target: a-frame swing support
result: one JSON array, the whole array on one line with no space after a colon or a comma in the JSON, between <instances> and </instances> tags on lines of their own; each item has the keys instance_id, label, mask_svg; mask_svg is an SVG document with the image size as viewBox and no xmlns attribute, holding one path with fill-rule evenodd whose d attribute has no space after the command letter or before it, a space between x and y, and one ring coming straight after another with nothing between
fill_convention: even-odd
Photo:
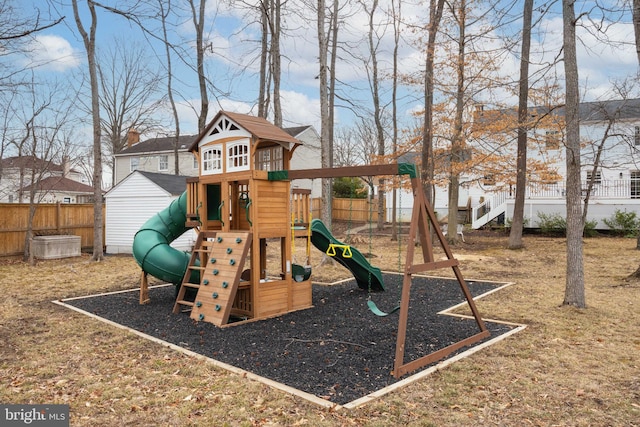
<instances>
[{"instance_id":1,"label":"a-frame swing support","mask_svg":"<svg viewBox=\"0 0 640 427\"><path fill-rule=\"evenodd\" d=\"M410 175L414 202L407 247L399 314L396 349L393 374L396 378L441 359L461 348L475 343L489 336L490 333L481 317L459 267L459 262L454 257L449 245L438 224L436 216L432 207L425 197L415 165L403 163L397 164L359 166L325 169L312 169L269 172L269 179L277 180L284 179L325 178L394 175ZM479 332L460 341L417 359L404 363L405 348L412 280L411 275L451 267L479 328ZM429 228L430 224L447 257L446 260L435 261L433 251L433 244ZM418 238L423 255L422 263L414 263L414 254Z\"/></svg>"}]
</instances>

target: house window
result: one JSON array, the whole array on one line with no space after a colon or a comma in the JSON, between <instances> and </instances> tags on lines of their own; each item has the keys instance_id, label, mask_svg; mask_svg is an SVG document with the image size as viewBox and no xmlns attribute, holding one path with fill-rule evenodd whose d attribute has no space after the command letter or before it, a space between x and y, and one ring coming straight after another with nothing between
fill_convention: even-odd
<instances>
[{"instance_id":1,"label":"house window","mask_svg":"<svg viewBox=\"0 0 640 427\"><path fill-rule=\"evenodd\" d=\"M597 171L595 175L594 182L594 184L600 184L601 182L601 172L599 171ZM593 176L593 172L591 171L587 171L587 181L590 182L591 182Z\"/></svg>"},{"instance_id":2,"label":"house window","mask_svg":"<svg viewBox=\"0 0 640 427\"><path fill-rule=\"evenodd\" d=\"M548 149L555 150L560 148L560 138L559 131L555 130L547 130L545 136L545 147Z\"/></svg>"},{"instance_id":3,"label":"house window","mask_svg":"<svg viewBox=\"0 0 640 427\"><path fill-rule=\"evenodd\" d=\"M635 126L634 135L634 144L635 146L639 146L640 144L640 126Z\"/></svg>"},{"instance_id":4,"label":"house window","mask_svg":"<svg viewBox=\"0 0 640 427\"><path fill-rule=\"evenodd\" d=\"M631 171L630 174L630 190L631 198L634 199L640 199L640 171Z\"/></svg>"},{"instance_id":5,"label":"house window","mask_svg":"<svg viewBox=\"0 0 640 427\"><path fill-rule=\"evenodd\" d=\"M137 157L131 157L130 160L130 171L134 171L139 169L139 160L141 160Z\"/></svg>"},{"instance_id":6,"label":"house window","mask_svg":"<svg viewBox=\"0 0 640 427\"><path fill-rule=\"evenodd\" d=\"M193 156L193 163L192 168L194 169L198 169L198 160L196 156Z\"/></svg>"},{"instance_id":7,"label":"house window","mask_svg":"<svg viewBox=\"0 0 640 427\"><path fill-rule=\"evenodd\" d=\"M63 201L62 203L69 204L71 203L71 197L65 197L64 196Z\"/></svg>"},{"instance_id":8,"label":"house window","mask_svg":"<svg viewBox=\"0 0 640 427\"><path fill-rule=\"evenodd\" d=\"M168 159L168 155L160 155L158 158L158 170L161 171L168 171L168 163L169 163Z\"/></svg>"},{"instance_id":9,"label":"house window","mask_svg":"<svg viewBox=\"0 0 640 427\"><path fill-rule=\"evenodd\" d=\"M13 203L14 201L14 195L12 194L11 193L8 197L9 203Z\"/></svg>"},{"instance_id":10,"label":"house window","mask_svg":"<svg viewBox=\"0 0 640 427\"><path fill-rule=\"evenodd\" d=\"M246 170L249 168L249 163L248 159L249 155L249 149L248 142L240 142L228 146L227 151L227 172Z\"/></svg>"},{"instance_id":11,"label":"house window","mask_svg":"<svg viewBox=\"0 0 640 427\"><path fill-rule=\"evenodd\" d=\"M260 170L272 171L281 170L284 168L283 161L283 149L280 145L266 148L259 149L256 154L256 159L257 163L256 168Z\"/></svg>"},{"instance_id":12,"label":"house window","mask_svg":"<svg viewBox=\"0 0 640 427\"><path fill-rule=\"evenodd\" d=\"M490 186L495 185L495 176L491 175L485 175L482 179L483 186L484 185Z\"/></svg>"},{"instance_id":13,"label":"house window","mask_svg":"<svg viewBox=\"0 0 640 427\"><path fill-rule=\"evenodd\" d=\"M220 145L210 147L206 148L202 153L203 174L213 174L222 172L222 149Z\"/></svg>"}]
</instances>

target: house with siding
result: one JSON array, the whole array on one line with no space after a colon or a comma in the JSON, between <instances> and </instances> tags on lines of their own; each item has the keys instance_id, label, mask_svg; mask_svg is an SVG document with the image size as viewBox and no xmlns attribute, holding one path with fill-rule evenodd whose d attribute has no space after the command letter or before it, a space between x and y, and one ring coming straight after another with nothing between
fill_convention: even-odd
<instances>
[{"instance_id":1,"label":"house with siding","mask_svg":"<svg viewBox=\"0 0 640 427\"><path fill-rule=\"evenodd\" d=\"M63 159L62 165L49 160L44 160L34 156L15 156L0 159L0 203L28 203L31 190L35 190L35 200L39 203L91 203L93 199L93 188L84 181L84 175L79 171L71 167L68 159Z\"/></svg>"},{"instance_id":2,"label":"house with siding","mask_svg":"<svg viewBox=\"0 0 640 427\"><path fill-rule=\"evenodd\" d=\"M175 137L167 137L151 138L144 141L139 141L139 135L135 132L129 132L127 147L115 156L114 169L116 185L135 170L168 174L175 174ZM286 133L303 142L295 151L291 160L291 169L320 168L321 164L320 138L313 126L308 125L283 129ZM198 177L199 170L195 156L188 150L196 139L198 135L180 135L178 145L179 175ZM301 180L295 183L295 188L311 189L313 198L321 197L321 180Z\"/></svg>"},{"instance_id":3,"label":"house with siding","mask_svg":"<svg viewBox=\"0 0 640 427\"><path fill-rule=\"evenodd\" d=\"M135 170L106 193L105 198L105 240L106 252L110 254L131 254L133 241L135 234L147 220L165 208L186 190L186 181L187 177L161 173ZM170 244L175 249L190 251L197 236L195 230L190 230Z\"/></svg>"},{"instance_id":4,"label":"house with siding","mask_svg":"<svg viewBox=\"0 0 640 427\"><path fill-rule=\"evenodd\" d=\"M603 220L611 218L616 210L636 212L640 216L640 99L617 100L581 103L579 107L580 130L582 143L581 158L583 196L589 195L587 220L596 222L596 229L608 229ZM540 214L566 216L566 167L563 125L559 129L543 126L532 127L528 132L530 140L541 141L540 149L530 147L527 154L529 161L544 161L557 178L527 182L525 201L525 223L527 227L539 228ZM467 172L460 179L467 184L460 186L458 206L472 209L469 218L473 228L479 228L492 222L507 223L513 216L515 196L515 187L490 176L475 176ZM528 111L532 119L545 115L557 119L550 122L563 123L564 108L533 107ZM446 216L448 208L448 195L446 187L436 187L434 207L440 217ZM504 110L477 110L473 120L495 120L498 115L517 115L517 109ZM402 207L398 208L399 215L411 213L412 197L406 192L401 195ZM510 142L501 148L514 157L517 150L514 130ZM391 206L389 191L387 206ZM391 218L389 208L386 215ZM510 139L499 135L503 140Z\"/></svg>"}]
</instances>

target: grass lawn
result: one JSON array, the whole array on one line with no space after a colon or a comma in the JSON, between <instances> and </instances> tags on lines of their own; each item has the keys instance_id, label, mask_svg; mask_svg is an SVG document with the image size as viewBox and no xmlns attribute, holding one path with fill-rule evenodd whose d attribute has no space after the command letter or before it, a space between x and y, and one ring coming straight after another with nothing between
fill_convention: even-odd
<instances>
[{"instance_id":1,"label":"grass lawn","mask_svg":"<svg viewBox=\"0 0 640 427\"><path fill-rule=\"evenodd\" d=\"M5 296L1 301L0 320L0 403L70 404L72 426L174 425L240 426L295 425L324 426L346 425L499 426L640 426L640 282L625 279L639 267L640 256L635 239L603 237L585 239L584 258L588 309L562 307L565 280L565 239L525 235L525 249L513 251L506 249L507 237L501 233L465 232L466 242L452 247L466 279L515 282L512 286L478 301L478 307L484 317L529 325L523 331L419 381L360 408L348 411L327 409L218 368L52 303L51 300L138 287L140 271L132 257L111 256L101 263L91 263L88 256L64 260L42 261L33 267L14 259L0 260L0 286ZM389 271L398 269L398 247L383 236L357 246L376 255L373 264ZM330 281L350 276L341 266L314 268L314 279ZM320 261L321 253L313 252L313 264ZM437 273L451 277L449 269Z\"/></svg>"}]
</instances>

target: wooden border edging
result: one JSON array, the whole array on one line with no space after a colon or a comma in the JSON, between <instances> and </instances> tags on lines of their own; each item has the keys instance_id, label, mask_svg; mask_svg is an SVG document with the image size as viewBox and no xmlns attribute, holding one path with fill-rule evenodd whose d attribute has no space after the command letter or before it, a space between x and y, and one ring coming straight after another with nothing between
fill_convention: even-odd
<instances>
[{"instance_id":1,"label":"wooden border edging","mask_svg":"<svg viewBox=\"0 0 640 427\"><path fill-rule=\"evenodd\" d=\"M474 346L433 366L409 376L397 382L342 405L331 402L309 393L220 361L211 358L160 339L88 312L66 303L68 301L131 292L139 292L139 288L55 300L51 302L105 323L130 332L136 335L186 355L206 362L240 376L263 384L298 397L325 408L335 410L343 409L348 410L357 408L426 377L456 362L476 353L525 329L526 325L503 321L485 319L493 323L503 324L516 327L514 329L480 344ZM474 319L472 316L450 313L453 309L468 303L462 302L439 312L437 314ZM479 299L505 288L515 283L511 282L473 298ZM171 286L171 284L149 286L149 289ZM456 280L448 277L439 277L443 279ZM346 279L336 283L347 281L353 279Z\"/></svg>"}]
</instances>

